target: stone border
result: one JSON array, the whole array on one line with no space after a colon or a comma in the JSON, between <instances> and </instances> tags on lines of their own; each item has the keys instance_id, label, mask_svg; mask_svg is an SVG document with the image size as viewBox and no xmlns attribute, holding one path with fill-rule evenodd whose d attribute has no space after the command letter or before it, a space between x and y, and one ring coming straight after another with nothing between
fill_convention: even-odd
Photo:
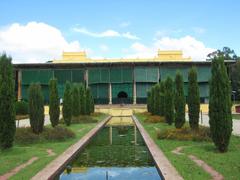
<instances>
[{"instance_id":1,"label":"stone border","mask_svg":"<svg viewBox=\"0 0 240 180\"><path fill-rule=\"evenodd\" d=\"M183 179L170 162L164 154L155 143L138 120L134 115L132 117L134 122L136 125L145 142L147 147L148 147L149 151L152 156L154 160L158 171L161 176L162 179L173 180L183 180Z\"/></svg>"},{"instance_id":2,"label":"stone border","mask_svg":"<svg viewBox=\"0 0 240 180\"><path fill-rule=\"evenodd\" d=\"M51 162L44 168L33 177L30 179L35 180L40 180L53 179L58 175L62 172L69 162L71 162L74 158L89 142L104 126L109 120L112 117L110 116L109 116L99 123L90 131L76 143L71 146L64 152Z\"/></svg>"}]
</instances>

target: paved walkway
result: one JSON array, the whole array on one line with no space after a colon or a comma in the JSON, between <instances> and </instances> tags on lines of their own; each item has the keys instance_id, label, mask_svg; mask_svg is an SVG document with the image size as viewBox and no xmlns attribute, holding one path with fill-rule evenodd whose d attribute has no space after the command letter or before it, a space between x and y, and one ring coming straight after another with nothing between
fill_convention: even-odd
<instances>
[{"instance_id":1,"label":"paved walkway","mask_svg":"<svg viewBox=\"0 0 240 180\"><path fill-rule=\"evenodd\" d=\"M236 135L240 136L240 120L233 120L233 134ZM208 114L203 114L201 119L201 117L200 116L199 123L200 124L205 126L209 126L209 118ZM186 114L186 119L188 122L188 114Z\"/></svg>"},{"instance_id":2,"label":"paved walkway","mask_svg":"<svg viewBox=\"0 0 240 180\"><path fill-rule=\"evenodd\" d=\"M22 119L24 120L20 120L18 121L17 119L16 123L16 127L30 127L30 123L29 119ZM44 124L45 125L51 124L50 123L49 115L45 115L45 119Z\"/></svg>"}]
</instances>

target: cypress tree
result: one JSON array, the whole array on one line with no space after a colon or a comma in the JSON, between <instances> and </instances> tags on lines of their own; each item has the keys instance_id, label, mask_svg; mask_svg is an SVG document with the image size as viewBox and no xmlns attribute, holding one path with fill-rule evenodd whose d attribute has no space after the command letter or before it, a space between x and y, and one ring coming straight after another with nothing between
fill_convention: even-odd
<instances>
[{"instance_id":1,"label":"cypress tree","mask_svg":"<svg viewBox=\"0 0 240 180\"><path fill-rule=\"evenodd\" d=\"M188 74L188 84L189 82L188 89L188 107L189 123L192 130L198 130L199 126L199 119L200 105L200 101L199 88L197 80L197 71L195 67L191 68Z\"/></svg>"},{"instance_id":2,"label":"cypress tree","mask_svg":"<svg viewBox=\"0 0 240 180\"><path fill-rule=\"evenodd\" d=\"M151 92L149 89L147 92L147 112L151 112L151 106L150 108L151 104L150 106L151 100L150 102L151 98Z\"/></svg>"},{"instance_id":3,"label":"cypress tree","mask_svg":"<svg viewBox=\"0 0 240 180\"><path fill-rule=\"evenodd\" d=\"M175 97L174 102L175 100L175 126L176 128L180 128L184 125L185 121L185 104L184 87L183 78L179 71L177 73L175 79Z\"/></svg>"},{"instance_id":4,"label":"cypress tree","mask_svg":"<svg viewBox=\"0 0 240 180\"><path fill-rule=\"evenodd\" d=\"M218 57L215 57L212 61L212 67L211 71L212 75L210 82L210 89L209 112L209 117L210 129L213 142L220 152L225 152L228 150L228 146L229 144L232 131L232 127L231 102L231 93L230 82L228 77L226 68L224 64L224 60L222 56Z\"/></svg>"},{"instance_id":5,"label":"cypress tree","mask_svg":"<svg viewBox=\"0 0 240 180\"><path fill-rule=\"evenodd\" d=\"M78 84L74 84L72 92L72 101L73 99L72 106L72 115L76 117L80 115L80 99L79 94L80 96L79 91L79 89L77 85Z\"/></svg>"},{"instance_id":6,"label":"cypress tree","mask_svg":"<svg viewBox=\"0 0 240 180\"><path fill-rule=\"evenodd\" d=\"M31 84L29 88L29 112L30 124L33 132L37 134L41 133L43 131L44 123L44 98L42 93L41 86L38 84Z\"/></svg>"},{"instance_id":7,"label":"cypress tree","mask_svg":"<svg viewBox=\"0 0 240 180\"><path fill-rule=\"evenodd\" d=\"M152 86L151 89L151 95L150 104L151 110L151 114L154 114L154 86Z\"/></svg>"},{"instance_id":8,"label":"cypress tree","mask_svg":"<svg viewBox=\"0 0 240 180\"><path fill-rule=\"evenodd\" d=\"M87 88L86 91L86 115L90 115L91 113L91 93L90 88Z\"/></svg>"},{"instance_id":9,"label":"cypress tree","mask_svg":"<svg viewBox=\"0 0 240 180\"><path fill-rule=\"evenodd\" d=\"M91 113L94 113L95 109L94 103L94 99L92 94L90 90L90 102L91 106L90 104L91 109Z\"/></svg>"},{"instance_id":10,"label":"cypress tree","mask_svg":"<svg viewBox=\"0 0 240 180\"><path fill-rule=\"evenodd\" d=\"M165 105L164 101L165 97L165 85L163 80L161 83L160 81L160 105L159 103L160 116L164 116L165 114Z\"/></svg>"},{"instance_id":11,"label":"cypress tree","mask_svg":"<svg viewBox=\"0 0 240 180\"><path fill-rule=\"evenodd\" d=\"M160 109L159 111L160 105L160 92L159 88L160 90L159 84L156 84L154 87L154 114L159 115L160 115Z\"/></svg>"},{"instance_id":12,"label":"cypress tree","mask_svg":"<svg viewBox=\"0 0 240 180\"><path fill-rule=\"evenodd\" d=\"M63 107L62 109L64 121L67 126L69 126L71 124L72 114L72 98L71 89L71 85L69 81L67 81L65 85L64 95L63 100Z\"/></svg>"},{"instance_id":13,"label":"cypress tree","mask_svg":"<svg viewBox=\"0 0 240 180\"><path fill-rule=\"evenodd\" d=\"M7 54L0 55L0 145L1 149L5 149L9 148L13 146L14 137L16 129L15 118L15 107L14 103L15 99L13 75L13 69L11 61L12 61L11 57L7 57L7 56Z\"/></svg>"},{"instance_id":14,"label":"cypress tree","mask_svg":"<svg viewBox=\"0 0 240 180\"><path fill-rule=\"evenodd\" d=\"M165 101L164 99L165 105L165 117L166 121L170 126L173 123L174 119L174 97L173 80L169 77L168 76L165 82Z\"/></svg>"},{"instance_id":15,"label":"cypress tree","mask_svg":"<svg viewBox=\"0 0 240 180\"><path fill-rule=\"evenodd\" d=\"M57 80L55 79L51 79L49 82L49 110L50 120L52 127L53 127L57 126L59 122L60 108L59 103L59 99L57 85Z\"/></svg>"},{"instance_id":16,"label":"cypress tree","mask_svg":"<svg viewBox=\"0 0 240 180\"><path fill-rule=\"evenodd\" d=\"M86 113L86 101L85 88L83 84L80 84L79 89L79 96L80 100L79 98L80 104L80 113L81 115L85 115Z\"/></svg>"}]
</instances>

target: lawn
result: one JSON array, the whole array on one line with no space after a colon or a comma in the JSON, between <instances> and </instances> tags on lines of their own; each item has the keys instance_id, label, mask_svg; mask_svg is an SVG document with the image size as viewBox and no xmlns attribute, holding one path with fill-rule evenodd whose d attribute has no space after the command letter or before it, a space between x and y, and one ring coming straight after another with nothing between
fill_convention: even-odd
<instances>
[{"instance_id":1,"label":"lawn","mask_svg":"<svg viewBox=\"0 0 240 180\"><path fill-rule=\"evenodd\" d=\"M232 118L236 120L240 120L240 114L232 114Z\"/></svg>"},{"instance_id":2,"label":"lawn","mask_svg":"<svg viewBox=\"0 0 240 180\"><path fill-rule=\"evenodd\" d=\"M144 127L156 143L179 172L183 177L184 179L189 180L195 179L199 180L204 179L211 179L211 176L193 162L186 156L191 154L196 156L207 163L224 176L224 179L234 180L240 178L240 158L239 154L240 150L240 137L232 136L228 152L223 154L219 153L212 142L200 142L188 141L166 140L158 140L156 137L156 128L159 128L161 130L169 128L174 128L174 126L170 126L165 123L158 123L154 124L150 123L145 123L144 120L147 116L143 114L135 114L140 121ZM187 146L183 150L184 155L177 155L171 152L171 151L175 149L180 146Z\"/></svg>"},{"instance_id":3,"label":"lawn","mask_svg":"<svg viewBox=\"0 0 240 180\"><path fill-rule=\"evenodd\" d=\"M15 144L11 149L4 151L0 151L0 175L2 175L6 173L17 166L28 161L30 159L35 156L39 158L39 159L34 162L30 165L23 169L14 176L13 176L9 179L29 179L32 177L39 171L43 168L51 161L54 159L65 150L70 146L76 142L94 127L98 123L81 123L79 124L72 124L69 128L75 132L76 133L76 137L68 140L67 141L57 142L50 142L38 143L27 145L21 145ZM101 114L97 116L93 118L100 120L98 121L103 120L106 116L105 114ZM57 154L54 156L48 156L47 149L51 149Z\"/></svg>"}]
</instances>

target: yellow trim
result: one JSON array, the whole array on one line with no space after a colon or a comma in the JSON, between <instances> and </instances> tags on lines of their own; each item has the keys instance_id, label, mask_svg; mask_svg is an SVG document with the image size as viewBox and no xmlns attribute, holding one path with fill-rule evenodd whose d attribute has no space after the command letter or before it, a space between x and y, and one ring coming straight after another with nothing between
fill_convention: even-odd
<instances>
[{"instance_id":1,"label":"yellow trim","mask_svg":"<svg viewBox=\"0 0 240 180\"><path fill-rule=\"evenodd\" d=\"M158 54L156 57L148 58L126 58L106 59L94 59L88 58L85 51L79 52L63 52L62 59L51 61L54 63L103 63L122 62L152 62L171 61L190 61L192 60L191 57L184 58L183 55L182 51L172 51L174 50L162 51L158 50Z\"/></svg>"}]
</instances>

